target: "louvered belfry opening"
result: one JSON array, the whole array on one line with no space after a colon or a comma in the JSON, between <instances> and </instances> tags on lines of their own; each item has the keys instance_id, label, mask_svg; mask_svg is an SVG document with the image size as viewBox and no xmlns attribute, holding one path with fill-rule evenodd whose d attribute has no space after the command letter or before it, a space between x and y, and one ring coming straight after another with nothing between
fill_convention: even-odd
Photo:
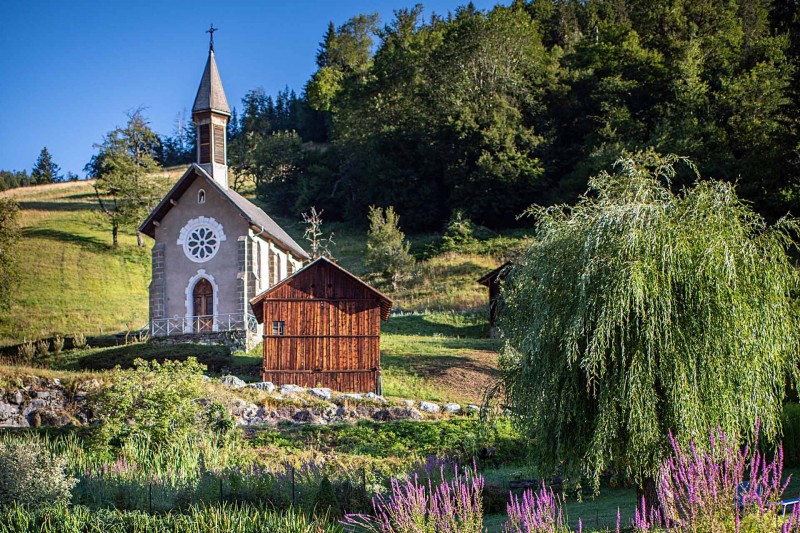
<instances>
[{"instance_id":1,"label":"louvered belfry opening","mask_svg":"<svg viewBox=\"0 0 800 533\"><path fill-rule=\"evenodd\" d=\"M202 164L211 162L211 137L210 124L202 124L198 126L199 148L199 163Z\"/></svg>"},{"instance_id":2,"label":"louvered belfry opening","mask_svg":"<svg viewBox=\"0 0 800 533\"><path fill-rule=\"evenodd\" d=\"M214 162L222 165L226 164L225 149L225 127L218 124L214 124L213 129L214 137L213 141L214 151Z\"/></svg>"}]
</instances>

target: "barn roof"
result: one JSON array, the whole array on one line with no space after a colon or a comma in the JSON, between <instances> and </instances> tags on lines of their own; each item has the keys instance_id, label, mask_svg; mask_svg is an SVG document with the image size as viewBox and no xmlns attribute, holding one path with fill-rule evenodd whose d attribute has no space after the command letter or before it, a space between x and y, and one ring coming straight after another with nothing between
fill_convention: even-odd
<instances>
[{"instance_id":1,"label":"barn roof","mask_svg":"<svg viewBox=\"0 0 800 533\"><path fill-rule=\"evenodd\" d=\"M247 219L251 224L259 228L298 257L305 259L311 258L276 222L257 206L231 189L223 187L216 181L199 165L193 163L165 196L140 227L139 231L153 238L155 237L155 226L173 206L173 202L177 202L185 192L198 177L204 179L235 207L243 217Z\"/></svg>"},{"instance_id":2,"label":"barn roof","mask_svg":"<svg viewBox=\"0 0 800 533\"><path fill-rule=\"evenodd\" d=\"M512 263L511 261L507 261L500 266L478 279L477 283L488 287L498 279L504 279L508 273L509 267L511 267Z\"/></svg>"},{"instance_id":3,"label":"barn roof","mask_svg":"<svg viewBox=\"0 0 800 533\"><path fill-rule=\"evenodd\" d=\"M376 299L380 301L381 313L381 320L388 321L393 302L390 298L334 262L326 258L321 256L267 290L250 300L251 307L259 323L263 323L263 310L259 303L268 298L274 291L283 286L302 273L312 268L317 268L321 265L326 264L331 266L343 273L376 295Z\"/></svg>"}]
</instances>

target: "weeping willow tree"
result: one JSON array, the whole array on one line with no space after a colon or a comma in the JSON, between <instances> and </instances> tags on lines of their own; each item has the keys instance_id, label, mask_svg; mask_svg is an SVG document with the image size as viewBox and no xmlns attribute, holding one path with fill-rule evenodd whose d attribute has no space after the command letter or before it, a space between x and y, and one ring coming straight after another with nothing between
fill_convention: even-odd
<instances>
[{"instance_id":1,"label":"weeping willow tree","mask_svg":"<svg viewBox=\"0 0 800 533\"><path fill-rule=\"evenodd\" d=\"M683 441L702 440L712 426L750 438L760 418L761 434L772 440L780 436L780 411L788 375L797 383L798 321L792 297L798 285L797 272L789 257L795 223L788 219L770 227L737 197L732 184L706 180L676 194L669 189L678 164L698 174L689 160L649 152L618 161L611 173L605 172L590 180L588 192L572 207L530 208L536 220L536 240L506 279L500 320L506 343L501 360L508 403L520 430L530 438L534 459L544 474L560 472L576 483L585 476L598 491L600 474L608 470L632 477L646 494L667 447L670 430Z\"/></svg>"}]
</instances>

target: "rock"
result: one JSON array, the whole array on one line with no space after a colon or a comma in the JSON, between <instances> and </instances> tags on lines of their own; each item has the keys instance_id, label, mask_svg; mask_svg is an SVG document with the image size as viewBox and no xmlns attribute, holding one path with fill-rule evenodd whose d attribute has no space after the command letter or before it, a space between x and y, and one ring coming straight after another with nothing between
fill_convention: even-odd
<instances>
[{"instance_id":1,"label":"rock","mask_svg":"<svg viewBox=\"0 0 800 533\"><path fill-rule=\"evenodd\" d=\"M418 411L412 407L390 407L388 410L389 416L388 420L422 420L422 414Z\"/></svg>"},{"instance_id":2,"label":"rock","mask_svg":"<svg viewBox=\"0 0 800 533\"><path fill-rule=\"evenodd\" d=\"M280 386L280 394L297 394L306 392L304 388L297 385L289 384Z\"/></svg>"},{"instance_id":3,"label":"rock","mask_svg":"<svg viewBox=\"0 0 800 533\"><path fill-rule=\"evenodd\" d=\"M7 420L14 416L19 415L19 409L9 404L4 402L0 402L0 421Z\"/></svg>"},{"instance_id":4,"label":"rock","mask_svg":"<svg viewBox=\"0 0 800 533\"><path fill-rule=\"evenodd\" d=\"M100 388L101 384L99 380L95 378L87 380L77 384L76 390L89 391L95 390Z\"/></svg>"},{"instance_id":5,"label":"rock","mask_svg":"<svg viewBox=\"0 0 800 533\"><path fill-rule=\"evenodd\" d=\"M440 406L434 403L425 401L421 401L419 404L419 408L422 412L429 413L438 413L440 410Z\"/></svg>"},{"instance_id":6,"label":"rock","mask_svg":"<svg viewBox=\"0 0 800 533\"><path fill-rule=\"evenodd\" d=\"M346 393L344 394L340 394L338 397L339 400L351 400L360 401L364 399L363 395L356 393Z\"/></svg>"},{"instance_id":7,"label":"rock","mask_svg":"<svg viewBox=\"0 0 800 533\"><path fill-rule=\"evenodd\" d=\"M412 407L415 405L415 401L414 400L406 399L401 401L401 405L405 406L406 407Z\"/></svg>"},{"instance_id":8,"label":"rock","mask_svg":"<svg viewBox=\"0 0 800 533\"><path fill-rule=\"evenodd\" d=\"M480 411L481 409L481 407L477 405L473 404L468 404L466 407L467 411L476 412Z\"/></svg>"},{"instance_id":9,"label":"rock","mask_svg":"<svg viewBox=\"0 0 800 533\"><path fill-rule=\"evenodd\" d=\"M365 398L375 402L382 403L384 404L387 403L384 397L378 395L373 392L370 392L364 395Z\"/></svg>"},{"instance_id":10,"label":"rock","mask_svg":"<svg viewBox=\"0 0 800 533\"><path fill-rule=\"evenodd\" d=\"M26 405L22 406L20 411L23 417L28 417L32 413L36 411L41 410L47 407L47 401L37 398L32 400L28 403Z\"/></svg>"},{"instance_id":11,"label":"rock","mask_svg":"<svg viewBox=\"0 0 800 533\"><path fill-rule=\"evenodd\" d=\"M300 410L294 414L293 418L296 422L319 423L323 423L322 419L315 413L311 410Z\"/></svg>"},{"instance_id":12,"label":"rock","mask_svg":"<svg viewBox=\"0 0 800 533\"><path fill-rule=\"evenodd\" d=\"M50 398L52 393L51 393L47 391L32 391L31 393L31 397L44 400Z\"/></svg>"},{"instance_id":13,"label":"rock","mask_svg":"<svg viewBox=\"0 0 800 533\"><path fill-rule=\"evenodd\" d=\"M265 391L269 393L273 392L277 387L271 382L265 382L253 383L247 386L256 389Z\"/></svg>"},{"instance_id":14,"label":"rock","mask_svg":"<svg viewBox=\"0 0 800 533\"><path fill-rule=\"evenodd\" d=\"M227 375L220 378L220 382L224 385L233 388L241 388L246 386L246 382L239 378L233 375Z\"/></svg>"},{"instance_id":15,"label":"rock","mask_svg":"<svg viewBox=\"0 0 800 533\"><path fill-rule=\"evenodd\" d=\"M319 398L327 401L332 398L332 390L329 388L313 388L309 390L310 394Z\"/></svg>"},{"instance_id":16,"label":"rock","mask_svg":"<svg viewBox=\"0 0 800 533\"><path fill-rule=\"evenodd\" d=\"M68 425L72 423L72 419L67 414L62 411L42 410L35 413L39 415L40 425L47 426L54 426L58 427Z\"/></svg>"},{"instance_id":17,"label":"rock","mask_svg":"<svg viewBox=\"0 0 800 533\"><path fill-rule=\"evenodd\" d=\"M21 391L20 390L16 390L15 392L11 394L9 402L13 404L20 405L23 401L23 395Z\"/></svg>"},{"instance_id":18,"label":"rock","mask_svg":"<svg viewBox=\"0 0 800 533\"><path fill-rule=\"evenodd\" d=\"M451 414L455 413L460 412L462 408L461 408L460 404L456 403L449 403L444 406L444 411L447 413Z\"/></svg>"},{"instance_id":19,"label":"rock","mask_svg":"<svg viewBox=\"0 0 800 533\"><path fill-rule=\"evenodd\" d=\"M211 381L211 379L210 377L206 375L202 375L202 380L203 382L207 382Z\"/></svg>"}]
</instances>

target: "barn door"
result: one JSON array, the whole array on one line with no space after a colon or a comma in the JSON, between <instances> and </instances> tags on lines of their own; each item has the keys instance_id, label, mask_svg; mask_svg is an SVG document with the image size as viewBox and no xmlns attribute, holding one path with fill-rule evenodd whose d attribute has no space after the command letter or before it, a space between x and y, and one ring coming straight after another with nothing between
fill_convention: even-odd
<instances>
[{"instance_id":1,"label":"barn door","mask_svg":"<svg viewBox=\"0 0 800 533\"><path fill-rule=\"evenodd\" d=\"M202 279L197 282L194 288L193 296L195 321L194 328L196 332L208 332L213 331L214 310L213 309L213 288L210 282L206 279Z\"/></svg>"}]
</instances>

